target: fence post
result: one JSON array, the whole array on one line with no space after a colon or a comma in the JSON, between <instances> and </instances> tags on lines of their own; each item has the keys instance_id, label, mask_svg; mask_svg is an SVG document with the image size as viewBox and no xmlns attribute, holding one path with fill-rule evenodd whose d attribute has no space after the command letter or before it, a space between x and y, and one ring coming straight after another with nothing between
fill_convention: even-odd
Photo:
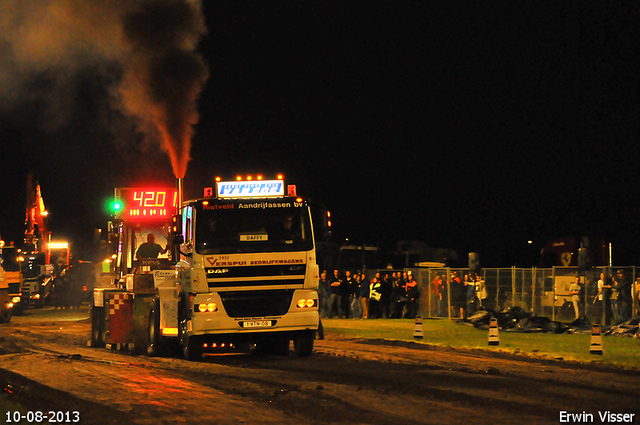
<instances>
[{"instance_id":1,"label":"fence post","mask_svg":"<svg viewBox=\"0 0 640 425\"><path fill-rule=\"evenodd\" d=\"M499 311L499 303L500 283L500 275L499 268L497 268L496 271L496 284L497 282L496 289L496 300L495 307L496 311Z\"/></svg>"},{"instance_id":2,"label":"fence post","mask_svg":"<svg viewBox=\"0 0 640 425\"><path fill-rule=\"evenodd\" d=\"M552 271L552 281L553 287L552 308L552 321L555 321L556 300L556 290L555 277L556 266L553 266Z\"/></svg>"},{"instance_id":3,"label":"fence post","mask_svg":"<svg viewBox=\"0 0 640 425\"><path fill-rule=\"evenodd\" d=\"M531 298L531 310L535 315L536 313L536 287L537 269L536 267L532 267L531 274L531 289L532 293Z\"/></svg>"},{"instance_id":4,"label":"fence post","mask_svg":"<svg viewBox=\"0 0 640 425\"><path fill-rule=\"evenodd\" d=\"M514 307L516 303L516 270L515 266L512 266L511 268L512 296L512 307Z\"/></svg>"}]
</instances>

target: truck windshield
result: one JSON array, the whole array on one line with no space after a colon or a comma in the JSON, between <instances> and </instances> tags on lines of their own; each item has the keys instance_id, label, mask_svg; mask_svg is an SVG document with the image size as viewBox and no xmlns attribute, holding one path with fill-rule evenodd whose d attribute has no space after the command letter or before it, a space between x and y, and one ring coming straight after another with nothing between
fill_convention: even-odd
<instances>
[{"instance_id":1,"label":"truck windshield","mask_svg":"<svg viewBox=\"0 0 640 425\"><path fill-rule=\"evenodd\" d=\"M196 227L195 242L196 252L200 254L224 254L252 252L269 252L304 251L313 249L313 242L308 207L248 208L238 208L236 204L235 208L206 210L199 209L196 213Z\"/></svg>"}]
</instances>

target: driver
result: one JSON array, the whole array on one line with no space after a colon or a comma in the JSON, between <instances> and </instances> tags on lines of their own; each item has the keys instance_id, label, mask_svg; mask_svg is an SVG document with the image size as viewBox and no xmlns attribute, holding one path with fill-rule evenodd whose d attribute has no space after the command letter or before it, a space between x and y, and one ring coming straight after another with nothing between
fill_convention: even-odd
<instances>
[{"instance_id":1,"label":"driver","mask_svg":"<svg viewBox=\"0 0 640 425\"><path fill-rule=\"evenodd\" d=\"M140 245L136 253L136 259L153 258L153 259L158 258L158 254L163 254L167 252L167 247L162 248L159 244L155 243L155 236L152 232L147 235L147 242Z\"/></svg>"}]
</instances>

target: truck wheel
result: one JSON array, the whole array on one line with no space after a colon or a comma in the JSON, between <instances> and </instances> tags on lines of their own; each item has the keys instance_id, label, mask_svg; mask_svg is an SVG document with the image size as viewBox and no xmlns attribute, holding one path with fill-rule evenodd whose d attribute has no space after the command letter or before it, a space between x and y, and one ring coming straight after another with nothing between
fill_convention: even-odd
<instances>
[{"instance_id":1,"label":"truck wheel","mask_svg":"<svg viewBox=\"0 0 640 425\"><path fill-rule=\"evenodd\" d=\"M282 338L284 339L279 339L275 340L270 343L270 351L275 355L288 355L289 351L290 344L290 340L287 338Z\"/></svg>"},{"instance_id":2,"label":"truck wheel","mask_svg":"<svg viewBox=\"0 0 640 425\"><path fill-rule=\"evenodd\" d=\"M12 315L12 308L9 308L5 305L3 305L1 309L0 316L0 323L9 323L11 319Z\"/></svg>"},{"instance_id":3,"label":"truck wheel","mask_svg":"<svg viewBox=\"0 0 640 425\"><path fill-rule=\"evenodd\" d=\"M92 327L92 331L91 336L92 346L97 347L104 347L105 342L103 338L104 336L103 332L104 324L104 317L103 308L93 307L91 310Z\"/></svg>"},{"instance_id":4,"label":"truck wheel","mask_svg":"<svg viewBox=\"0 0 640 425\"><path fill-rule=\"evenodd\" d=\"M186 335L184 335L182 339L182 345L183 355L185 359L190 361L197 360L201 358L203 353L202 350L202 344L198 344L193 338Z\"/></svg>"},{"instance_id":5,"label":"truck wheel","mask_svg":"<svg viewBox=\"0 0 640 425\"><path fill-rule=\"evenodd\" d=\"M299 332L294 339L294 349L297 356L302 357L308 356L312 354L313 350L315 335L316 334L312 331Z\"/></svg>"},{"instance_id":6,"label":"truck wheel","mask_svg":"<svg viewBox=\"0 0 640 425\"><path fill-rule=\"evenodd\" d=\"M159 316L156 312L155 308L152 308L149 316L148 331L147 354L150 357L162 356L164 349L161 339L160 331L159 327Z\"/></svg>"}]
</instances>

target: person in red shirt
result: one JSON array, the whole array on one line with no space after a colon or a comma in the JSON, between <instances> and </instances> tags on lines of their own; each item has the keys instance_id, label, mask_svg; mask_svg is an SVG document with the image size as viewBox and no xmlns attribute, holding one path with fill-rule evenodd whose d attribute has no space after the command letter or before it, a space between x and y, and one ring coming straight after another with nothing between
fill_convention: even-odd
<instances>
[{"instance_id":1,"label":"person in red shirt","mask_svg":"<svg viewBox=\"0 0 640 425\"><path fill-rule=\"evenodd\" d=\"M407 298L406 307L406 311L405 318L415 318L417 311L418 302L419 296L419 291L417 282L414 279L410 271L409 272L404 286L404 290Z\"/></svg>"}]
</instances>

